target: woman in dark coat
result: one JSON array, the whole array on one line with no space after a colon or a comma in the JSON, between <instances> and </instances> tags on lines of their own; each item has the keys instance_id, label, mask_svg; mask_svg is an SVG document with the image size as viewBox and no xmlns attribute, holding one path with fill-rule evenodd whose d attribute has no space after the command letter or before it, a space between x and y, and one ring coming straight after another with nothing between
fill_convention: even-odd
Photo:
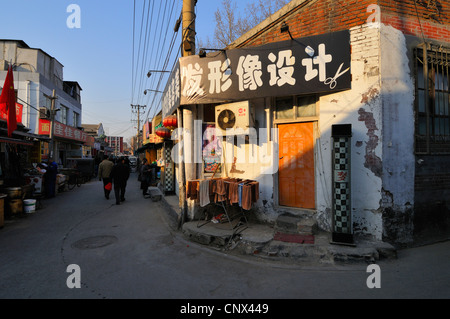
<instances>
[{"instance_id":1,"label":"woman in dark coat","mask_svg":"<svg viewBox=\"0 0 450 319\"><path fill-rule=\"evenodd\" d=\"M150 166L146 158L143 159L143 164L140 169L140 173L139 174L141 182L141 187L140 187L143 192L143 196L148 195L147 190L150 185Z\"/></svg>"},{"instance_id":2,"label":"woman in dark coat","mask_svg":"<svg viewBox=\"0 0 450 319\"><path fill-rule=\"evenodd\" d=\"M126 189L127 181L129 177L130 173L129 167L125 163L125 157L121 157L113 167L111 172L111 176L114 187L114 191L116 200L116 204L119 205L121 201L126 201L124 196Z\"/></svg>"}]
</instances>

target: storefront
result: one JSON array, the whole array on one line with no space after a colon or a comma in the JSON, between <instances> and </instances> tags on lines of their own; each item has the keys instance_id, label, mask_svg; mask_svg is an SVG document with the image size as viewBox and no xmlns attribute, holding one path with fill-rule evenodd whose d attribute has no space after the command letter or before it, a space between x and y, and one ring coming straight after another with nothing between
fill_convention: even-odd
<instances>
[{"instance_id":1,"label":"storefront","mask_svg":"<svg viewBox=\"0 0 450 319\"><path fill-rule=\"evenodd\" d=\"M263 222L275 223L279 215L285 212L314 219L322 230L351 235L355 233L400 244L410 243L417 225L414 220L415 202L420 202L419 185L428 183L425 174L433 175L432 167L422 164L428 160L441 168L440 185L431 185L435 196L448 204L448 188L442 178L450 173L442 164L448 157L448 74L446 66L450 44L430 32L424 32L427 44L418 32L405 28L418 18L410 9L400 18L398 9L380 5L379 12L372 20L365 1L351 6L336 6L330 1L294 1L234 42L225 50L181 58L172 73L163 98L163 116L177 112L180 131L174 138L183 141L173 146L172 157L176 160L180 189L186 186L185 182L216 177L255 180L259 182L259 197L252 209L256 217ZM188 219L197 219L198 202L188 199ZM442 25L427 20L426 25L448 35L448 20ZM430 97L424 97L425 84L436 89ZM436 80L430 84L425 69L431 69ZM338 17L354 13L357 18L340 21ZM334 6L334 12L316 9L325 5ZM435 105L434 111L425 111L430 104ZM313 13L318 24L310 24ZM423 62L422 56L430 56L428 63ZM439 153L433 149L439 139Z\"/></svg>"},{"instance_id":2,"label":"storefront","mask_svg":"<svg viewBox=\"0 0 450 319\"><path fill-rule=\"evenodd\" d=\"M55 160L59 165L66 166L66 159L71 158L83 158L83 152L82 145L93 145L92 140L85 132L74 127L63 124L55 120L54 133L54 141L56 144ZM50 136L50 121L45 119L39 119L39 134L45 136ZM49 152L42 156L48 156Z\"/></svg>"}]
</instances>

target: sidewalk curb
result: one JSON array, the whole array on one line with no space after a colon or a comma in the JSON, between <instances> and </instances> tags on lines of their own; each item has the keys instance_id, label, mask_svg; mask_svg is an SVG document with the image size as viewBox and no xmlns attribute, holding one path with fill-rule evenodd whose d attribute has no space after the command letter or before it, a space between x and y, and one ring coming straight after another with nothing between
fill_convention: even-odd
<instances>
[{"instance_id":1,"label":"sidewalk curb","mask_svg":"<svg viewBox=\"0 0 450 319\"><path fill-rule=\"evenodd\" d=\"M162 196L162 202L167 211L172 229L182 234L185 239L205 246L215 250L219 249L237 256L252 256L266 260L278 261L290 263L309 263L327 265L353 263L373 263L382 259L397 259L397 249L388 243L362 238L355 238L355 245L351 246L334 244L330 242L330 235L325 232L320 232L314 236L314 244L286 242L274 239L275 229L272 225L250 223L247 228L243 228L233 231L224 224L220 225L195 221L186 222L178 228L178 216L176 203Z\"/></svg>"}]
</instances>

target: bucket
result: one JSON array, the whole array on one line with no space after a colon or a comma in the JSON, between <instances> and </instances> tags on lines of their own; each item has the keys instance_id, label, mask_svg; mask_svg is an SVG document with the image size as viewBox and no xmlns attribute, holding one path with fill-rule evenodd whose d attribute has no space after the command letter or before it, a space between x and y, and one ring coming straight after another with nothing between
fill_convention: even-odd
<instances>
[{"instance_id":1,"label":"bucket","mask_svg":"<svg viewBox=\"0 0 450 319\"><path fill-rule=\"evenodd\" d=\"M6 193L10 199L18 199L22 198L22 188L20 187L10 187L5 189Z\"/></svg>"},{"instance_id":2,"label":"bucket","mask_svg":"<svg viewBox=\"0 0 450 319\"><path fill-rule=\"evenodd\" d=\"M10 212L13 214L19 214L23 212L23 203L22 199L11 199L9 200L9 204Z\"/></svg>"},{"instance_id":3,"label":"bucket","mask_svg":"<svg viewBox=\"0 0 450 319\"><path fill-rule=\"evenodd\" d=\"M36 209L36 200L34 199L25 199L23 200L24 208L24 212L27 213L34 213Z\"/></svg>"}]
</instances>

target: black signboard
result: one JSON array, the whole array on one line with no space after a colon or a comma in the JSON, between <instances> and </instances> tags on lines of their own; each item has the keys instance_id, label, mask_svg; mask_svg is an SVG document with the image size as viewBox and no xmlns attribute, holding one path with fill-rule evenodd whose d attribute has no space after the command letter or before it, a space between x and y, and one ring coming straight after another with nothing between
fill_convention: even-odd
<instances>
[{"instance_id":1,"label":"black signboard","mask_svg":"<svg viewBox=\"0 0 450 319\"><path fill-rule=\"evenodd\" d=\"M171 115L180 105L180 72L179 63L177 63L171 73L163 93L162 102L162 118L164 119L167 115Z\"/></svg>"},{"instance_id":2,"label":"black signboard","mask_svg":"<svg viewBox=\"0 0 450 319\"><path fill-rule=\"evenodd\" d=\"M220 103L264 97L270 97L317 93L328 93L351 88L350 51L350 35L348 30L273 43L261 46L219 51L210 53L203 58L197 55L180 58L180 75L181 105L190 104Z\"/></svg>"}]
</instances>

